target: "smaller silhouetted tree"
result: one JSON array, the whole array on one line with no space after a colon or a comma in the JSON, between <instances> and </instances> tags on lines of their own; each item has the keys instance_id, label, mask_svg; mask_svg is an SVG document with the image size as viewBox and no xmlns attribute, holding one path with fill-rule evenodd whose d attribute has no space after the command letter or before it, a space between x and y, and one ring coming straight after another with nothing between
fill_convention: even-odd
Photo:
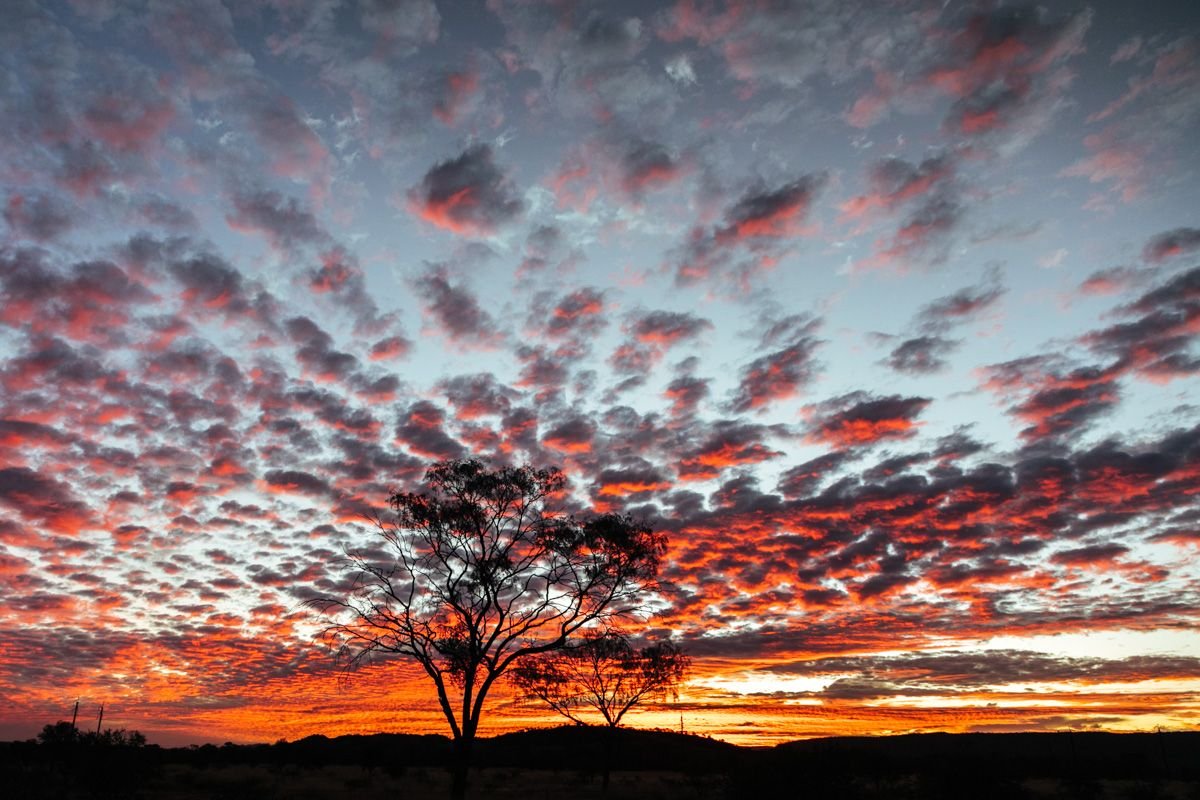
<instances>
[{"instance_id":1,"label":"smaller silhouetted tree","mask_svg":"<svg viewBox=\"0 0 1200 800\"><path fill-rule=\"evenodd\" d=\"M666 640L636 650L619 631L588 633L579 643L561 650L528 657L513 669L512 681L524 696L541 700L558 713L578 724L588 724L582 714L591 711L598 712L608 726L616 728L628 711L644 701L674 695L687 674L690 660L675 643Z\"/></svg>"},{"instance_id":2,"label":"smaller silhouetted tree","mask_svg":"<svg viewBox=\"0 0 1200 800\"><path fill-rule=\"evenodd\" d=\"M689 669L690 660L674 642L663 641L638 649L632 646L624 634L611 630L603 632L590 632L581 637L578 643L560 650L528 656L512 669L511 680L523 696L543 701L558 713L579 725L587 725L584 713L595 712L603 718L609 732L605 737L602 771L602 789L606 794L609 786L612 758L612 733L629 710L647 700L675 696Z\"/></svg>"}]
</instances>

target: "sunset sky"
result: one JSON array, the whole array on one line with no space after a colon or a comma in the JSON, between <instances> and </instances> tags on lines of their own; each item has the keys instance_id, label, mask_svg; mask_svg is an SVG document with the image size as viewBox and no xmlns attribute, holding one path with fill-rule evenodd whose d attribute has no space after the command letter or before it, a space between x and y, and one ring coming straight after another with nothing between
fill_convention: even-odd
<instances>
[{"instance_id":1,"label":"sunset sky","mask_svg":"<svg viewBox=\"0 0 1200 800\"><path fill-rule=\"evenodd\" d=\"M419 480L431 461L469 456L565 469L575 511L625 510L668 534L666 609L639 628L676 636L695 660L678 702L627 716L633 726L679 727L750 745L816 735L898 732L1190 728L1200 725L1200 11L1198 3L759 0L588 3L545 0L8 0L0 5L0 739L27 738L80 703L81 720L138 729L159 744L261 740L381 730L448 733L429 686L407 663L378 663L341 682L302 601L335 588L341 554L371 541L363 514ZM556 720L498 687L483 735Z\"/></svg>"}]
</instances>

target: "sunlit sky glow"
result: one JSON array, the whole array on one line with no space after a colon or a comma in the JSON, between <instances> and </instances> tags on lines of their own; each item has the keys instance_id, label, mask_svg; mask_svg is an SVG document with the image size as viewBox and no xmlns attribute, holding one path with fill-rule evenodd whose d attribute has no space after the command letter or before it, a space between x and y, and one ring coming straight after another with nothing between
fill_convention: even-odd
<instances>
[{"instance_id":1,"label":"sunlit sky glow","mask_svg":"<svg viewBox=\"0 0 1200 800\"><path fill-rule=\"evenodd\" d=\"M302 601L338 587L337 556L370 538L362 515L394 489L414 487L431 460L469 456L564 467L574 511L626 510L669 534L666 604L645 629L678 637L694 658L694 679L674 702L629 715L629 724L687 729L753 745L805 736L920 731L1196 728L1200 707L1200 408L1200 177L1200 7L1188 2L1003 3L702 0L591 3L532 0L194 0L11 0L0 12L0 739L29 737L73 708L169 744L377 731L446 732L430 690L410 664L379 662L340 683ZM555 721L501 685L483 734Z\"/></svg>"}]
</instances>

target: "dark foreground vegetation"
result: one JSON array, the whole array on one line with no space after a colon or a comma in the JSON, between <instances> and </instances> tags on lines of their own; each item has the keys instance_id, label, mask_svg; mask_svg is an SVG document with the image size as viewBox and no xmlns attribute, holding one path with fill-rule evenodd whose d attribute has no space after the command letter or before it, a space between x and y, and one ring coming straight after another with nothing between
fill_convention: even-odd
<instances>
[{"instance_id":1,"label":"dark foreground vegetation","mask_svg":"<svg viewBox=\"0 0 1200 800\"><path fill-rule=\"evenodd\" d=\"M1141 734L1071 733L1019 734L939 734L797 741L771 748L745 748L702 737L666 732L572 727L528 731L480 740L469 795L478 798L771 798L1131 798L1200 798L1200 732ZM378 735L329 738L318 736L270 745L237 745L161 748L128 736L1 743L0 748L0 793L9 798L144 798L148 800L327 798L442 800L450 790L451 741L439 735ZM607 795L600 788L604 754L611 752L613 773Z\"/></svg>"}]
</instances>

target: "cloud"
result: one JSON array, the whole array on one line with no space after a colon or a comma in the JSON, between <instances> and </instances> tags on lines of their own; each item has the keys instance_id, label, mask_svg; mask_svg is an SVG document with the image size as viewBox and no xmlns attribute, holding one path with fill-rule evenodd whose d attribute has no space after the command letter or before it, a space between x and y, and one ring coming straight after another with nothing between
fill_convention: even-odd
<instances>
[{"instance_id":1,"label":"cloud","mask_svg":"<svg viewBox=\"0 0 1200 800\"><path fill-rule=\"evenodd\" d=\"M464 447L445 431L445 412L430 401L418 400L410 405L402 415L396 427L396 443L403 446L411 453L421 458L436 460L460 458L465 452Z\"/></svg>"},{"instance_id":2,"label":"cloud","mask_svg":"<svg viewBox=\"0 0 1200 800\"><path fill-rule=\"evenodd\" d=\"M516 392L500 381L492 373L477 373L453 376L439 383L438 388L444 395L449 403L454 406L457 419L472 420L487 416L503 416L511 410L518 396Z\"/></svg>"},{"instance_id":3,"label":"cloud","mask_svg":"<svg viewBox=\"0 0 1200 800\"><path fill-rule=\"evenodd\" d=\"M1197 45L1193 37L1183 36L1157 45L1150 73L1134 77L1122 95L1088 118L1089 123L1105 123L1103 128L1084 137L1083 142L1089 154L1060 170L1059 176L1086 178L1092 184L1111 184L1123 202L1128 203L1142 196L1153 177L1164 178L1174 166L1174 153L1181 143L1186 141L1200 114L1197 89L1200 85L1200 69L1197 65ZM1088 207L1104 208L1105 199L1103 195L1090 199Z\"/></svg>"},{"instance_id":4,"label":"cloud","mask_svg":"<svg viewBox=\"0 0 1200 800\"><path fill-rule=\"evenodd\" d=\"M936 264L945 259L950 237L957 229L966 211L956 177L959 155L951 152L943 152L915 164L896 157L885 158L872 164L868 172L869 192L852 198L841 205L843 220L861 220L860 227L874 217L890 218L903 213L899 226L889 236L880 238L874 243L874 254L857 262L858 268L877 268L895 265L904 267L915 263Z\"/></svg>"},{"instance_id":5,"label":"cloud","mask_svg":"<svg viewBox=\"0 0 1200 800\"><path fill-rule=\"evenodd\" d=\"M542 438L543 444L562 453L573 454L587 453L591 451L597 430L595 423L583 416L574 416L556 425L545 433Z\"/></svg>"},{"instance_id":6,"label":"cloud","mask_svg":"<svg viewBox=\"0 0 1200 800\"><path fill-rule=\"evenodd\" d=\"M679 478L685 481L714 479L726 468L755 464L782 456L782 452L770 448L763 442L770 434L770 430L764 426L727 420L714 423L706 437L700 444L684 454L678 465Z\"/></svg>"},{"instance_id":7,"label":"cloud","mask_svg":"<svg viewBox=\"0 0 1200 800\"><path fill-rule=\"evenodd\" d=\"M94 526L95 522L91 509L82 501L75 497L68 487L58 480L26 467L16 466L0 469L0 502L27 521L39 523L51 532L71 536L78 534L81 530Z\"/></svg>"},{"instance_id":8,"label":"cloud","mask_svg":"<svg viewBox=\"0 0 1200 800\"><path fill-rule=\"evenodd\" d=\"M692 229L687 241L674 252L676 284L683 286L723 279L733 279L744 291L755 275L771 268L788 252L790 240L813 233L806 223L814 198L829 180L824 173L812 173L772 188L762 183L754 185L725 210L720 223L710 228L698 227Z\"/></svg>"},{"instance_id":9,"label":"cloud","mask_svg":"<svg viewBox=\"0 0 1200 800\"><path fill-rule=\"evenodd\" d=\"M1027 121L1031 111L1061 91L1064 85L1053 68L1083 50L1083 39L1092 19L1092 12L1087 9L1071 17L1051 18L1041 9L1030 6L993 9L973 15L962 30L952 38L944 59L925 76L929 84L957 98L945 123L951 129L971 136Z\"/></svg>"},{"instance_id":10,"label":"cloud","mask_svg":"<svg viewBox=\"0 0 1200 800\"><path fill-rule=\"evenodd\" d=\"M1091 545L1059 551L1050 556L1051 562L1065 566L1078 567L1111 567L1113 560L1117 557L1129 553L1129 548L1119 544L1112 544Z\"/></svg>"},{"instance_id":11,"label":"cloud","mask_svg":"<svg viewBox=\"0 0 1200 800\"><path fill-rule=\"evenodd\" d=\"M1161 262L1190 253L1200 248L1200 229L1181 227L1158 234L1151 238L1146 244L1143 251L1143 259L1152 262Z\"/></svg>"},{"instance_id":12,"label":"cloud","mask_svg":"<svg viewBox=\"0 0 1200 800\"><path fill-rule=\"evenodd\" d=\"M731 402L731 409L737 413L766 408L773 403L795 397L815 378L819 365L814 354L823 342L814 335L822 323L816 318L797 316L786 320L791 324L786 334L770 330L764 338L764 344L777 344L779 336L784 336L787 343L756 358L741 369L739 383Z\"/></svg>"},{"instance_id":13,"label":"cloud","mask_svg":"<svg viewBox=\"0 0 1200 800\"><path fill-rule=\"evenodd\" d=\"M1007 410L1029 426L1021 431L1022 438L1031 441L1061 436L1076 436L1095 420L1115 407L1120 394L1115 371L1088 366L1066 369L1051 357L1012 360L988 367L985 372L986 386L1004 396L1017 401Z\"/></svg>"},{"instance_id":14,"label":"cloud","mask_svg":"<svg viewBox=\"0 0 1200 800\"><path fill-rule=\"evenodd\" d=\"M226 215L226 222L235 230L262 233L274 247L282 251L290 251L298 245L319 243L327 239L328 235L310 212L295 197L285 197L279 191L259 189L251 191L235 191L232 196L234 212Z\"/></svg>"},{"instance_id":15,"label":"cloud","mask_svg":"<svg viewBox=\"0 0 1200 800\"><path fill-rule=\"evenodd\" d=\"M531 327L543 328L548 335L556 339L567 337L596 337L608 324L609 320L605 315L606 305L604 292L591 287L584 287L561 296L551 309L547 310L538 302L530 312L529 323Z\"/></svg>"},{"instance_id":16,"label":"cloud","mask_svg":"<svg viewBox=\"0 0 1200 800\"><path fill-rule=\"evenodd\" d=\"M869 445L882 441L908 438L916 433L916 419L931 401L928 397L871 396L861 392L855 392L806 408L808 437L814 441L841 448Z\"/></svg>"},{"instance_id":17,"label":"cloud","mask_svg":"<svg viewBox=\"0 0 1200 800\"><path fill-rule=\"evenodd\" d=\"M625 468L612 468L601 470L597 475L593 485L595 494L604 497L635 497L668 490L673 488L674 484L670 477L651 465L643 463L639 465Z\"/></svg>"},{"instance_id":18,"label":"cloud","mask_svg":"<svg viewBox=\"0 0 1200 800\"><path fill-rule=\"evenodd\" d=\"M472 97L479 90L480 78L479 73L472 69L461 71L451 71L442 75L439 81L439 92L433 106L433 115L449 128L456 125Z\"/></svg>"},{"instance_id":19,"label":"cloud","mask_svg":"<svg viewBox=\"0 0 1200 800\"><path fill-rule=\"evenodd\" d=\"M410 211L431 224L463 236L488 236L519 217L525 209L525 204L510 179L503 174L494 162L492 149L486 144L476 144L469 147L458 156L438 163L427 172L419 185L408 192L408 206Z\"/></svg>"},{"instance_id":20,"label":"cloud","mask_svg":"<svg viewBox=\"0 0 1200 800\"><path fill-rule=\"evenodd\" d=\"M948 364L945 357L957 349L960 342L939 336L926 335L907 339L893 348L885 362L895 371L913 375L933 374L944 370Z\"/></svg>"},{"instance_id":21,"label":"cloud","mask_svg":"<svg viewBox=\"0 0 1200 800\"><path fill-rule=\"evenodd\" d=\"M296 356L306 373L318 381L347 380L359 366L359 361L354 355L333 349L333 338L308 317L293 317L284 322L283 326L290 340L297 345Z\"/></svg>"},{"instance_id":22,"label":"cloud","mask_svg":"<svg viewBox=\"0 0 1200 800\"><path fill-rule=\"evenodd\" d=\"M724 213L724 226L718 229L715 235L718 243L765 238L790 238L805 233L803 222L809 211L815 195L826 183L827 177L823 174L814 174L805 176L773 189L761 185L748 191Z\"/></svg>"},{"instance_id":23,"label":"cloud","mask_svg":"<svg viewBox=\"0 0 1200 800\"><path fill-rule=\"evenodd\" d=\"M676 416L683 416L695 413L701 402L710 395L710 380L684 375L671 381L664 392L664 396L671 402L671 413Z\"/></svg>"},{"instance_id":24,"label":"cloud","mask_svg":"<svg viewBox=\"0 0 1200 800\"><path fill-rule=\"evenodd\" d=\"M930 332L943 332L954 326L970 321L995 305L1005 290L998 285L985 285L976 287L967 287L947 296L933 301L923 307L918 313L916 319L917 324L922 330Z\"/></svg>"},{"instance_id":25,"label":"cloud","mask_svg":"<svg viewBox=\"0 0 1200 800\"><path fill-rule=\"evenodd\" d=\"M452 284L445 265L430 265L425 272L411 281L417 293L422 298L425 314L439 332L459 347L489 349L497 345L501 338L501 334L492 316L483 309L475 295L465 286Z\"/></svg>"},{"instance_id":26,"label":"cloud","mask_svg":"<svg viewBox=\"0 0 1200 800\"><path fill-rule=\"evenodd\" d=\"M404 357L412 347L411 342L400 336L393 336L378 340L370 347L369 358L373 361L388 361Z\"/></svg>"},{"instance_id":27,"label":"cloud","mask_svg":"<svg viewBox=\"0 0 1200 800\"><path fill-rule=\"evenodd\" d=\"M637 199L647 192L662 188L676 181L686 170L686 166L662 144L638 138L633 138L625 143L619 158L620 177L619 182L621 190L631 198Z\"/></svg>"},{"instance_id":28,"label":"cloud","mask_svg":"<svg viewBox=\"0 0 1200 800\"><path fill-rule=\"evenodd\" d=\"M365 31L377 37L381 45L390 52L401 57L412 54L421 46L436 41L440 36L441 17L433 0L362 0L360 22Z\"/></svg>"},{"instance_id":29,"label":"cloud","mask_svg":"<svg viewBox=\"0 0 1200 800\"><path fill-rule=\"evenodd\" d=\"M956 167L955 159L951 155L944 153L923 160L918 165L897 157L888 157L872 164L868 173L870 191L866 194L857 196L840 206L844 216L851 219L865 216L878 211L890 211L902 204L930 193L953 177Z\"/></svg>"},{"instance_id":30,"label":"cloud","mask_svg":"<svg viewBox=\"0 0 1200 800\"><path fill-rule=\"evenodd\" d=\"M613 351L608 360L609 365L619 374L635 376L643 380L659 364L671 348L696 338L713 327L711 321L686 313L660 310L631 314L623 328L629 337Z\"/></svg>"},{"instance_id":31,"label":"cloud","mask_svg":"<svg viewBox=\"0 0 1200 800\"><path fill-rule=\"evenodd\" d=\"M2 216L16 238L25 238L39 242L48 242L59 238L77 225L77 210L55 194L42 193L29 196L18 194L10 195Z\"/></svg>"},{"instance_id":32,"label":"cloud","mask_svg":"<svg viewBox=\"0 0 1200 800\"><path fill-rule=\"evenodd\" d=\"M1153 381L1164 382L1200 372L1200 356L1193 353L1197 322L1200 318L1200 267L1175 276L1118 310L1123 316L1134 317L1130 322L1120 322L1084 335L1083 340L1093 351L1116 358L1115 370L1132 371Z\"/></svg>"},{"instance_id":33,"label":"cloud","mask_svg":"<svg viewBox=\"0 0 1200 800\"><path fill-rule=\"evenodd\" d=\"M780 477L777 489L786 498L790 499L802 497L811 494L826 480L839 474L843 466L855 457L851 450L836 450L788 468Z\"/></svg>"}]
</instances>

